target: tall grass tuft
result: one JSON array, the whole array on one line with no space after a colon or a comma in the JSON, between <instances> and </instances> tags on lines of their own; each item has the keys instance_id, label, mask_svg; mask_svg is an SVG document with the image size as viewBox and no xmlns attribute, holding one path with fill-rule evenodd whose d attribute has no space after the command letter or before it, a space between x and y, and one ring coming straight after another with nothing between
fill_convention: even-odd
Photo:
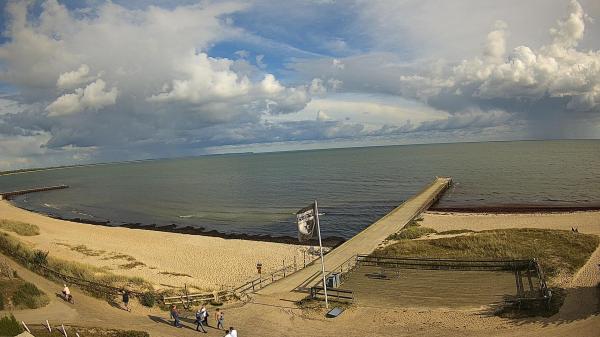
<instances>
[{"instance_id":1,"label":"tall grass tuft","mask_svg":"<svg viewBox=\"0 0 600 337\"><path fill-rule=\"evenodd\" d=\"M5 316L0 318L0 336L15 336L23 332L23 329L19 323L11 313L10 316Z\"/></svg>"},{"instance_id":2,"label":"tall grass tuft","mask_svg":"<svg viewBox=\"0 0 600 337\"><path fill-rule=\"evenodd\" d=\"M19 235L24 236L34 236L39 235L39 227L33 224L17 221L0 219L0 229L3 230L13 232Z\"/></svg>"},{"instance_id":3,"label":"tall grass tuft","mask_svg":"<svg viewBox=\"0 0 600 337\"><path fill-rule=\"evenodd\" d=\"M17 308L21 308L34 309L42 307L49 303L49 297L40 290L33 284L29 282L25 282L18 287L16 292L13 294L12 299L13 303Z\"/></svg>"}]
</instances>

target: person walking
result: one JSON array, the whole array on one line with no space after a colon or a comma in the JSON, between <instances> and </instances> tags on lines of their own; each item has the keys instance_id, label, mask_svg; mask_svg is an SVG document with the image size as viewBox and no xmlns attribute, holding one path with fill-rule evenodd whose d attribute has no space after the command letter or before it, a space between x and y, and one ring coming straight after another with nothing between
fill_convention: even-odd
<instances>
[{"instance_id":1,"label":"person walking","mask_svg":"<svg viewBox=\"0 0 600 337\"><path fill-rule=\"evenodd\" d=\"M195 323L197 324L196 331L200 331L200 328L204 334L208 332L204 329L203 323L204 319L204 313L201 311L203 310L199 308L195 314Z\"/></svg>"},{"instance_id":2,"label":"person walking","mask_svg":"<svg viewBox=\"0 0 600 337\"><path fill-rule=\"evenodd\" d=\"M71 302L71 295L69 287L65 284L63 284L63 288L62 292L66 301Z\"/></svg>"},{"instance_id":3,"label":"person walking","mask_svg":"<svg viewBox=\"0 0 600 337\"><path fill-rule=\"evenodd\" d=\"M229 329L229 333L231 336L232 337L238 337L237 332L234 327L230 327Z\"/></svg>"},{"instance_id":4,"label":"person walking","mask_svg":"<svg viewBox=\"0 0 600 337\"><path fill-rule=\"evenodd\" d=\"M122 300L126 311L131 312L131 308L129 306L130 295L128 290L124 289L122 291Z\"/></svg>"},{"instance_id":5,"label":"person walking","mask_svg":"<svg viewBox=\"0 0 600 337\"><path fill-rule=\"evenodd\" d=\"M173 325L176 327L181 327L179 320L179 313L177 309L176 305L173 305L170 312L173 319Z\"/></svg>"},{"instance_id":6,"label":"person walking","mask_svg":"<svg viewBox=\"0 0 600 337\"><path fill-rule=\"evenodd\" d=\"M209 326L208 321L209 314L207 309L206 309L205 305L202 305L201 310L202 316L202 320L204 325Z\"/></svg>"},{"instance_id":7,"label":"person walking","mask_svg":"<svg viewBox=\"0 0 600 337\"><path fill-rule=\"evenodd\" d=\"M216 323L217 329L224 329L224 312L220 311L219 307L218 309L217 307L215 314Z\"/></svg>"}]
</instances>

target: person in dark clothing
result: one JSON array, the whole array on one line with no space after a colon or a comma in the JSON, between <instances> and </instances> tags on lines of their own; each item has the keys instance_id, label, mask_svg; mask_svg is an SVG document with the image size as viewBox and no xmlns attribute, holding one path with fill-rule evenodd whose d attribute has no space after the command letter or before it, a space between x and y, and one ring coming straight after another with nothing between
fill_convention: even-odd
<instances>
[{"instance_id":1,"label":"person in dark clothing","mask_svg":"<svg viewBox=\"0 0 600 337\"><path fill-rule=\"evenodd\" d=\"M128 290L124 289L122 292L122 300L126 311L127 311L131 312L131 308L129 306L129 300L130 295Z\"/></svg>"},{"instance_id":2,"label":"person in dark clothing","mask_svg":"<svg viewBox=\"0 0 600 337\"><path fill-rule=\"evenodd\" d=\"M179 320L179 313L175 305L173 305L170 312L171 316L173 319L173 325L176 327L181 327Z\"/></svg>"}]
</instances>

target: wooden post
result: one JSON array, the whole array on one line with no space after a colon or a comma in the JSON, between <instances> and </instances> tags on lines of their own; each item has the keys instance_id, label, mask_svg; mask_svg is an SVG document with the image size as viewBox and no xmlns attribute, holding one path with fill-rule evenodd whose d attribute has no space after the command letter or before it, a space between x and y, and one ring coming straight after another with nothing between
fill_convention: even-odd
<instances>
[{"instance_id":1,"label":"wooden post","mask_svg":"<svg viewBox=\"0 0 600 337\"><path fill-rule=\"evenodd\" d=\"M23 326L28 333L31 333L30 329L28 328L24 321L21 322Z\"/></svg>"},{"instance_id":2,"label":"wooden post","mask_svg":"<svg viewBox=\"0 0 600 337\"><path fill-rule=\"evenodd\" d=\"M286 274L285 261L285 260L282 261L283 271L283 276L285 279Z\"/></svg>"},{"instance_id":3,"label":"wooden post","mask_svg":"<svg viewBox=\"0 0 600 337\"><path fill-rule=\"evenodd\" d=\"M527 271L527 275L528 281L530 287L530 291L533 292L534 290L533 284L532 282L530 269L528 267Z\"/></svg>"},{"instance_id":4,"label":"wooden post","mask_svg":"<svg viewBox=\"0 0 600 337\"><path fill-rule=\"evenodd\" d=\"M303 252L303 268L307 267L306 266L306 249L304 249Z\"/></svg>"},{"instance_id":5,"label":"wooden post","mask_svg":"<svg viewBox=\"0 0 600 337\"><path fill-rule=\"evenodd\" d=\"M68 337L66 330L63 323L62 325L61 323L62 331L65 337Z\"/></svg>"},{"instance_id":6,"label":"wooden post","mask_svg":"<svg viewBox=\"0 0 600 337\"><path fill-rule=\"evenodd\" d=\"M49 332L53 331L52 330L48 320L46 320L46 326Z\"/></svg>"},{"instance_id":7,"label":"wooden post","mask_svg":"<svg viewBox=\"0 0 600 337\"><path fill-rule=\"evenodd\" d=\"M294 254L294 271L297 271L297 263L296 254Z\"/></svg>"}]
</instances>

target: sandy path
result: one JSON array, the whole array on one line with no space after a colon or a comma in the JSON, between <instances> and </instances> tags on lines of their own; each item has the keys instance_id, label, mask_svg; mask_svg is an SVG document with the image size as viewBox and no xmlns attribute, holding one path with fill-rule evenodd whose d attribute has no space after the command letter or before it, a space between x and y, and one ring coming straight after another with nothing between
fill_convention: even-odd
<instances>
[{"instance_id":1,"label":"sandy path","mask_svg":"<svg viewBox=\"0 0 600 337\"><path fill-rule=\"evenodd\" d=\"M477 231L506 228L533 228L554 229L571 230L572 227L577 227L580 232L584 233L600 235L600 211L591 211L587 212L557 213L506 214L485 214L461 213L426 212L422 215L423 219L421 226L433 228L438 231L469 229Z\"/></svg>"},{"instance_id":2,"label":"sandy path","mask_svg":"<svg viewBox=\"0 0 600 337\"><path fill-rule=\"evenodd\" d=\"M261 261L265 273L282 267L283 263L292 265L295 257L299 266L303 264L303 250L307 247L277 243L227 239L203 236L91 225L55 219L21 209L14 206L6 201L0 201L0 218L20 221L36 224L40 229L40 236L18 237L38 249L50 251L51 256L78 261L101 267L109 268L113 273L130 276L139 276L161 287L192 285L202 289L213 289L225 286L236 286L256 275L256 262Z\"/></svg>"}]
</instances>

